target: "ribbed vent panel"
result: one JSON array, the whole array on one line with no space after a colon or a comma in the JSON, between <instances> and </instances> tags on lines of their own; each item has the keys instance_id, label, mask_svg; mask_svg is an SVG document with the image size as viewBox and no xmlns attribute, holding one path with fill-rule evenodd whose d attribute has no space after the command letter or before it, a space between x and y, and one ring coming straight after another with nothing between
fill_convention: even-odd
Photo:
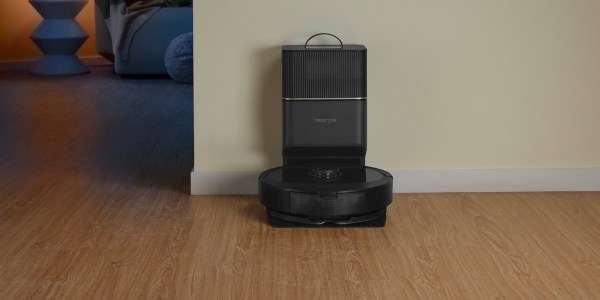
<instances>
[{"instance_id":1,"label":"ribbed vent panel","mask_svg":"<svg viewBox=\"0 0 600 300\"><path fill-rule=\"evenodd\" d=\"M322 50L286 51L282 51L283 98L355 98L367 96L367 65L366 48L361 50Z\"/></svg>"}]
</instances>

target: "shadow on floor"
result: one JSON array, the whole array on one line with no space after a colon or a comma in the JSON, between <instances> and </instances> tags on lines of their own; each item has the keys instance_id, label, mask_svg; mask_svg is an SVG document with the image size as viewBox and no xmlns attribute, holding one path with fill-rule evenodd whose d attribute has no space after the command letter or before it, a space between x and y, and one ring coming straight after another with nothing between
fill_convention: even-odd
<instances>
[{"instance_id":1,"label":"shadow on floor","mask_svg":"<svg viewBox=\"0 0 600 300\"><path fill-rule=\"evenodd\" d=\"M95 175L104 180L117 180L121 182L128 182L154 188L174 190L189 195L189 178L193 163L193 99L192 86L177 83L168 79L156 80L123 79L115 76L109 79L115 87L110 93L99 98L97 121L100 126L94 156L100 160L92 162Z\"/></svg>"}]
</instances>

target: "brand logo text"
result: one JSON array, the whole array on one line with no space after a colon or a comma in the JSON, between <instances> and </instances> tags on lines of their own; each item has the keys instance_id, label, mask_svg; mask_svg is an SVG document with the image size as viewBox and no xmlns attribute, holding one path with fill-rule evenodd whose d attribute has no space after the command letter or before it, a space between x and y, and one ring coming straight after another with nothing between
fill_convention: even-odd
<instances>
[{"instance_id":1,"label":"brand logo text","mask_svg":"<svg viewBox=\"0 0 600 300\"><path fill-rule=\"evenodd\" d=\"M334 118L315 118L314 120L313 118L313 123L334 123L338 120Z\"/></svg>"}]
</instances>

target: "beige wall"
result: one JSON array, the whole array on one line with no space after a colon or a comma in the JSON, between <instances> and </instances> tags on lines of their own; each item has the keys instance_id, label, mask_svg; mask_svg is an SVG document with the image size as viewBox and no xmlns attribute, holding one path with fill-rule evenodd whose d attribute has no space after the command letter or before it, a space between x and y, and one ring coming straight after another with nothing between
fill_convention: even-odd
<instances>
[{"instance_id":1,"label":"beige wall","mask_svg":"<svg viewBox=\"0 0 600 300\"><path fill-rule=\"evenodd\" d=\"M561 1L532 0L482 1L457 0L401 1L308 0L304 1L261 0L250 1L204 0L194 6L195 58L195 171L226 171L261 170L280 163L280 44L302 44L310 34L326 31L339 35L346 43L363 43L369 48L369 144L367 160L369 164L392 170L425 169L600 167L600 2L587 0Z\"/></svg>"},{"instance_id":2,"label":"beige wall","mask_svg":"<svg viewBox=\"0 0 600 300\"><path fill-rule=\"evenodd\" d=\"M40 57L41 53L30 39L29 36L37 26L42 18L30 4L25 0L3 0L0 9L0 61L9 61L35 59ZM95 50L94 25L94 10L93 1L90 1L78 16L77 20L90 36L82 47L79 52L79 56L99 56Z\"/></svg>"}]
</instances>

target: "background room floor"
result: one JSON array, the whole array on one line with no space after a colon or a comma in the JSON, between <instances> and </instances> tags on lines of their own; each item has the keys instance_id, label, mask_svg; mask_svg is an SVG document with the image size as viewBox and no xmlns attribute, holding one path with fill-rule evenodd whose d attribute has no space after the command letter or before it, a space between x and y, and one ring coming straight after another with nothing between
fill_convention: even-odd
<instances>
[{"instance_id":1,"label":"background room floor","mask_svg":"<svg viewBox=\"0 0 600 300\"><path fill-rule=\"evenodd\" d=\"M598 299L600 289L600 193L521 193L397 194L389 210L386 228L272 229L266 223L265 212L255 196L188 196L189 179L192 163L192 87L167 80L123 80L102 66L85 76L47 78L30 76L25 72L0 72L0 299L33 298L65 298L69 299L114 298L216 299L221 298L278 299L459 299L520 298Z\"/></svg>"}]
</instances>

